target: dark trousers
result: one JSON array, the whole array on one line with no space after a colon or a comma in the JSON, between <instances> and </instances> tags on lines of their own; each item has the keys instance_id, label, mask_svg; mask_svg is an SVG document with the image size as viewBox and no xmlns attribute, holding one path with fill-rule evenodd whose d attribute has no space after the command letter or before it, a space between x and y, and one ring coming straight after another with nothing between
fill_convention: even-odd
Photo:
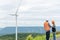
<instances>
[{"instance_id":1,"label":"dark trousers","mask_svg":"<svg viewBox=\"0 0 60 40\"><path fill-rule=\"evenodd\" d=\"M50 36L50 31L47 31L46 34L46 40L49 40Z\"/></svg>"}]
</instances>

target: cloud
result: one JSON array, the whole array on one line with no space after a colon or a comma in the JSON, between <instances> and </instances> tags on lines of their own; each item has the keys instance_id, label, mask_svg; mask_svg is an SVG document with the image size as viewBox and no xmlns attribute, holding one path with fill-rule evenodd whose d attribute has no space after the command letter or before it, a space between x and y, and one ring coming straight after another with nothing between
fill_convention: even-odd
<instances>
[{"instance_id":1,"label":"cloud","mask_svg":"<svg viewBox=\"0 0 60 40\"><path fill-rule=\"evenodd\" d=\"M58 20L60 20L59 17L60 14L59 13L60 13L59 9L60 10L60 5L59 4L60 4L60 1L59 0L38 0L36 1L36 0L29 0L27 1L27 0L25 2L26 5L30 5L31 8L28 11L22 12L20 13L20 17L19 17L22 22L20 22L22 25L26 25L27 26L27 25L36 25L36 23L35 22L39 21L40 19L41 23L44 22L44 20L49 19L50 22L53 19L56 20L56 22L57 24L56 25L60 25L58 24ZM39 22L38 22L38 25L39 25ZM43 25L43 24L40 24L40 25ZM29 22L30 24L28 24ZM33 22L33 21L35 21ZM42 21L43 20L43 21ZM25 23L26 23L26 24Z\"/></svg>"},{"instance_id":2,"label":"cloud","mask_svg":"<svg viewBox=\"0 0 60 40\"><path fill-rule=\"evenodd\" d=\"M23 5L25 6L20 6L19 11L23 12L26 11L27 11L32 7L28 5Z\"/></svg>"},{"instance_id":3,"label":"cloud","mask_svg":"<svg viewBox=\"0 0 60 40\"><path fill-rule=\"evenodd\" d=\"M21 0L23 1L17 0L0 0L0 23L1 25L0 26L4 26L2 27L7 26L15 26L15 16L11 16L8 14L15 14L16 10L16 7L17 9L18 5L21 7L19 7L18 16L19 14L18 19L18 25L21 26L34 26L32 25L38 26L42 26L44 21L47 19L49 19L50 22L52 18L53 19L56 21L56 25L59 25L60 23L59 19L60 21L59 17L60 19L60 10L59 12L60 8L60 1L58 0ZM20 6L19 4L20 3Z\"/></svg>"}]
</instances>

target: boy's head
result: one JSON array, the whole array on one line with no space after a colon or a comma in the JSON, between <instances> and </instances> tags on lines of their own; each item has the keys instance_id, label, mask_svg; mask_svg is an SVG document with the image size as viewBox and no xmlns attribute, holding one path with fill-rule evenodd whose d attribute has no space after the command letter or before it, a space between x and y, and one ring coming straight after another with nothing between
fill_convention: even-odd
<instances>
[{"instance_id":1,"label":"boy's head","mask_svg":"<svg viewBox=\"0 0 60 40\"><path fill-rule=\"evenodd\" d=\"M52 20L52 24L55 24L55 22L56 21Z\"/></svg>"}]
</instances>

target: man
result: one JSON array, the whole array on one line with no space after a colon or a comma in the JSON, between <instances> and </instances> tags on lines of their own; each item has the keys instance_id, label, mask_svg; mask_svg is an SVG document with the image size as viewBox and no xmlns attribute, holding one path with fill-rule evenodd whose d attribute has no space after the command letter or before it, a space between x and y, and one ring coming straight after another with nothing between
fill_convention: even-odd
<instances>
[{"instance_id":1,"label":"man","mask_svg":"<svg viewBox=\"0 0 60 40\"><path fill-rule=\"evenodd\" d=\"M46 40L49 40L50 36L50 27L51 27L47 19L44 23L44 28L46 32Z\"/></svg>"}]
</instances>

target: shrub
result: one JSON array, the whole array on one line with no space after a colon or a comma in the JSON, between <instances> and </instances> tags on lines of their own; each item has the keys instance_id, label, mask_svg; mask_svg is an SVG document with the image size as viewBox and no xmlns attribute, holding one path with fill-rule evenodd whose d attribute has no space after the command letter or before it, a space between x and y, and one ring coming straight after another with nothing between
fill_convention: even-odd
<instances>
[{"instance_id":1,"label":"shrub","mask_svg":"<svg viewBox=\"0 0 60 40\"><path fill-rule=\"evenodd\" d=\"M33 38L31 34L27 36L26 40L33 40Z\"/></svg>"}]
</instances>

